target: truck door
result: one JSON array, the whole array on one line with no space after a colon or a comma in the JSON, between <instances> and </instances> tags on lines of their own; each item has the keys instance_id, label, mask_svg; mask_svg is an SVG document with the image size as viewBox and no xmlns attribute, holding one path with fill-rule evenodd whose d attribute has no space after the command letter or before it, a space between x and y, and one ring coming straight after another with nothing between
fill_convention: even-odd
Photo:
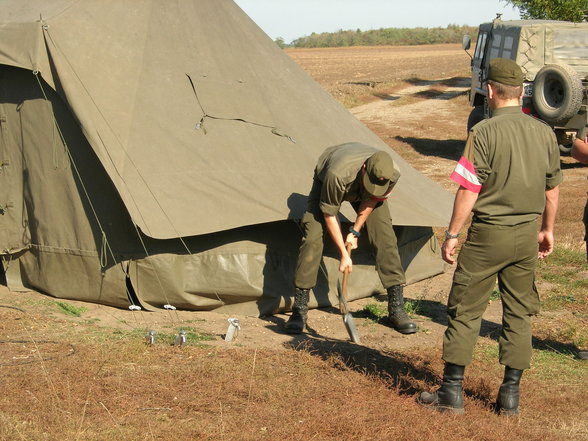
<instances>
[{"instance_id":1,"label":"truck door","mask_svg":"<svg viewBox=\"0 0 588 441\"><path fill-rule=\"evenodd\" d=\"M485 63L484 61L491 28L488 26L480 25L474 56L472 62L472 78L470 100L470 104L473 106L479 106L483 105L484 98L486 95L486 91L483 85L485 79L484 68Z\"/></svg>"}]
</instances>

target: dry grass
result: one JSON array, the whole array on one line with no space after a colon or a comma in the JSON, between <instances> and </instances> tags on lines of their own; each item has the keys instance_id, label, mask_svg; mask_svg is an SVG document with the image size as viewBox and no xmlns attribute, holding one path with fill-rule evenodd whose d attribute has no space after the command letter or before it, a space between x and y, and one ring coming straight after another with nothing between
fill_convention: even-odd
<instances>
[{"instance_id":1,"label":"dry grass","mask_svg":"<svg viewBox=\"0 0 588 441\"><path fill-rule=\"evenodd\" d=\"M429 351L425 354L392 352L385 353L343 342L327 343L310 339L301 347L282 350L218 349L203 347L146 346L138 339L119 340L119 336L105 331L93 336L91 328L83 329L73 324L0 309L4 331L30 342L18 344L24 355L15 359L13 344L4 342L0 346L3 394L0 400L0 440L152 440L156 439L191 440L249 440L272 439L297 440L371 440L392 438L402 440L480 439L539 440L580 439L587 433L586 421L578 416L588 411L581 386L587 381L585 370L566 377L566 394L548 378L542 378L540 366L525 379L524 412L520 418L504 420L489 410L501 376L498 367L489 373L483 350L469 369L466 385L466 416L452 417L432 413L415 405L414 394L422 388L429 389L435 385L440 367L438 351ZM564 360L560 368L568 374L575 369L577 362ZM76 334L81 343L68 344Z\"/></svg>"}]
</instances>

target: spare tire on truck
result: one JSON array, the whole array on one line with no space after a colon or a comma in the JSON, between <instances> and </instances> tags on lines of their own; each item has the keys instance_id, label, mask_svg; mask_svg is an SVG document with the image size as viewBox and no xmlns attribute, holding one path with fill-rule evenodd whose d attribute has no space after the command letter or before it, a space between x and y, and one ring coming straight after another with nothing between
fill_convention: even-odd
<instances>
[{"instance_id":1,"label":"spare tire on truck","mask_svg":"<svg viewBox=\"0 0 588 441\"><path fill-rule=\"evenodd\" d=\"M565 64L549 64L540 69L535 78L533 95L532 99L535 110L541 119L553 124L562 123L568 120L577 114L582 104L583 94L583 87L581 79L574 69Z\"/></svg>"}]
</instances>

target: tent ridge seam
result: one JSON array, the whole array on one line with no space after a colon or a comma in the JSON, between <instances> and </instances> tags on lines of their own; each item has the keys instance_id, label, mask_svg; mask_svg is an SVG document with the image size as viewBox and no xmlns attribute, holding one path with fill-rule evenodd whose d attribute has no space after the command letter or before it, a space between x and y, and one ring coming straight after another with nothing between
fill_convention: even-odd
<instances>
[{"instance_id":1,"label":"tent ridge seam","mask_svg":"<svg viewBox=\"0 0 588 441\"><path fill-rule=\"evenodd\" d=\"M60 247L51 246L39 244L30 244L30 249L34 249L45 252L49 252L59 254L70 254L84 256L99 257L99 256L97 251Z\"/></svg>"}]
</instances>

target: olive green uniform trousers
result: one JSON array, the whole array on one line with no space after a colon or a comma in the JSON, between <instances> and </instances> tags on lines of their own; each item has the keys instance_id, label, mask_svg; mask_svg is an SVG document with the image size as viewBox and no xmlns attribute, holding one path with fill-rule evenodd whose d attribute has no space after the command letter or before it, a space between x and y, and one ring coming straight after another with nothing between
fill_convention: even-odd
<instances>
[{"instance_id":1,"label":"olive green uniform trousers","mask_svg":"<svg viewBox=\"0 0 588 441\"><path fill-rule=\"evenodd\" d=\"M321 184L319 180L315 179L308 200L307 209L301 221L303 237L298 256L294 281L296 287L304 289L313 288L316 284L323 251L323 237L326 230L323 214L319 207ZM405 276L398 250L397 239L394 232L387 202L385 201L376 207L367 219L365 224L369 241L375 252L376 268L384 288L405 284ZM352 205L357 212L360 202L351 202ZM344 237L347 232L343 232Z\"/></svg>"},{"instance_id":2,"label":"olive green uniform trousers","mask_svg":"<svg viewBox=\"0 0 588 441\"><path fill-rule=\"evenodd\" d=\"M500 364L522 370L530 367L531 351L531 317L539 312L540 302L534 282L538 250L536 221L514 226L500 226L481 223L474 220L468 232L468 236L458 256L458 263L448 301L448 327L444 335L443 358L445 362L464 366L470 364L475 344L480 331L482 316L488 304L498 277L498 287L503 309L502 330L499 340Z\"/></svg>"}]
</instances>

